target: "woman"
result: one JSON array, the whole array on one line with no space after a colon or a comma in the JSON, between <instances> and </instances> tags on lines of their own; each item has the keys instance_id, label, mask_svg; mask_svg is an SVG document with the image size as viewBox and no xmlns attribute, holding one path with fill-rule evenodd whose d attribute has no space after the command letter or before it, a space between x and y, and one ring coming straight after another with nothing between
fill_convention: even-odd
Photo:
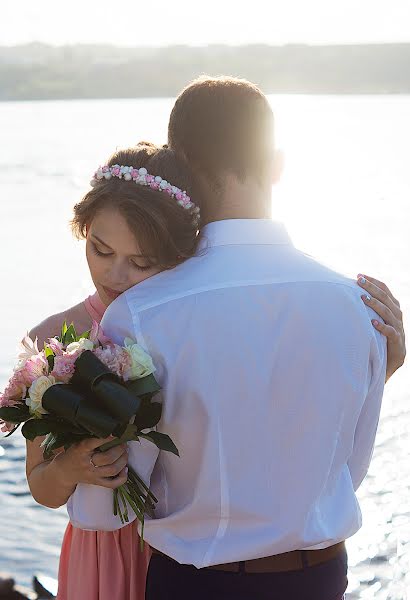
<instances>
[{"instance_id":1,"label":"woman","mask_svg":"<svg viewBox=\"0 0 410 600\"><path fill-rule=\"evenodd\" d=\"M141 144L135 148L117 152L96 175L99 185L87 194L74 210L73 228L75 233L86 238L86 253L91 274L97 293L82 303L48 319L31 331L31 337L38 337L40 343L58 333L63 321L74 322L77 330L88 330L93 320L100 321L106 307L122 292L164 269L171 268L195 254L197 243L197 209L180 190L186 190L195 200L195 192L186 166L167 148L160 149L148 144ZM80 530L68 525L63 544L59 576L59 600L142 600L144 596L145 576L149 559L149 551L139 552L135 522L115 532L93 532ZM123 446L95 455L95 449L105 440L87 440L54 457L52 461L44 461L39 440L27 443L27 476L33 497L44 506L57 507L65 504L78 483L89 483L113 489L126 481L127 449ZM384 285L368 278L362 285L372 296L372 307L388 321L386 326L377 325L389 338L389 375L398 367L403 353L403 339L398 309L390 293L382 289ZM144 185L134 185L131 179L138 183L142 177ZM133 169L128 167L121 169L121 165L133 165Z\"/></svg>"},{"instance_id":2,"label":"woman","mask_svg":"<svg viewBox=\"0 0 410 600\"><path fill-rule=\"evenodd\" d=\"M114 175L98 186L99 192L91 190L74 209L73 230L80 237L86 237L86 254L96 293L81 303L59 314L51 316L30 332L32 338L38 337L40 343L59 332L63 321L73 322L78 332L90 329L93 320L100 321L107 306L122 292L163 269L171 268L195 254L197 242L197 221L198 211L184 191L191 193L192 185L187 167L167 148L157 148L150 144L139 144L136 148L117 152L110 158L109 165L137 165L142 174L159 173L179 189L171 189L159 181L147 181L148 185L134 185L131 180L137 173L121 173L122 181ZM142 554L139 549L137 528L135 522L116 532L86 532L68 525L63 542L59 574L59 599L115 600L143 599L149 554L148 546ZM27 477L33 497L41 504L54 508L65 504L78 482L86 482L114 488L126 481L127 451L124 445L100 454L94 460L98 470L90 464L91 453L104 441L89 440L57 455L52 461L44 461L40 446L41 438L27 444Z\"/></svg>"}]
</instances>

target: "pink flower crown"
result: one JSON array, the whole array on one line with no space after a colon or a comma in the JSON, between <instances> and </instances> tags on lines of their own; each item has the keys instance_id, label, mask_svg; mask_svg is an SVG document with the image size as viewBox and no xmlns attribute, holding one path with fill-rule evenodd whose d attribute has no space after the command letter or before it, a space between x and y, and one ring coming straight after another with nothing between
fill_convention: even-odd
<instances>
[{"instance_id":1,"label":"pink flower crown","mask_svg":"<svg viewBox=\"0 0 410 600\"><path fill-rule=\"evenodd\" d=\"M98 168L93 177L90 183L93 188L100 180L108 180L114 177L128 181L132 181L139 185L151 187L151 189L167 193L171 198L175 198L178 204L185 209L192 210L195 224L199 222L200 209L190 199L186 192L168 182L161 177L148 174L147 169L143 167L139 168L128 166L113 165L111 166L105 165Z\"/></svg>"}]
</instances>

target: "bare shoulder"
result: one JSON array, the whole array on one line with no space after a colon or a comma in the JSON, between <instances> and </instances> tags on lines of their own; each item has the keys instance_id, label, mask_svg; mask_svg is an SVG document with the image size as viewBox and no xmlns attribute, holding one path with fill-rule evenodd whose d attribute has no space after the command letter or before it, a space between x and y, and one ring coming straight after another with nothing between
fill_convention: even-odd
<instances>
[{"instance_id":1,"label":"bare shoulder","mask_svg":"<svg viewBox=\"0 0 410 600\"><path fill-rule=\"evenodd\" d=\"M58 336L60 333L63 322L65 321L69 324L73 323L78 333L81 333L89 329L92 325L92 321L85 308L84 303L80 303L61 312L50 316L45 319L40 323L31 329L29 333L30 338L34 340L37 336L38 340L38 345L40 349L44 343L44 341L51 337Z\"/></svg>"}]
</instances>

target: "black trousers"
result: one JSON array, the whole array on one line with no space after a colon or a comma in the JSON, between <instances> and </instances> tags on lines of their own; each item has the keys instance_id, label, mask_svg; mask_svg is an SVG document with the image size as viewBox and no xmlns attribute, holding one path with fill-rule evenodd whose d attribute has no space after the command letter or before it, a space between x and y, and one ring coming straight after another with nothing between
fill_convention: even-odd
<instances>
[{"instance_id":1,"label":"black trousers","mask_svg":"<svg viewBox=\"0 0 410 600\"><path fill-rule=\"evenodd\" d=\"M347 554L343 552L333 559L324 563L296 571L257 574L240 572L225 572L208 569L198 569L190 565L182 565L166 557L159 555L152 555L147 576L146 600L342 600L347 586Z\"/></svg>"}]
</instances>

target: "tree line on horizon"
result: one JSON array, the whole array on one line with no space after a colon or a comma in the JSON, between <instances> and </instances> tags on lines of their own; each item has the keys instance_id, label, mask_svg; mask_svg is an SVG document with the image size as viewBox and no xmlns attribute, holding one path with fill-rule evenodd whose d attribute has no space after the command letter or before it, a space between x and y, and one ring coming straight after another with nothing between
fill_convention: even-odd
<instances>
[{"instance_id":1,"label":"tree line on horizon","mask_svg":"<svg viewBox=\"0 0 410 600\"><path fill-rule=\"evenodd\" d=\"M410 93L410 44L385 44L326 46L290 45L277 47L264 45L234 46L213 45L202 47L174 46L163 48L123 48L106 45L77 45L56 47L38 43L11 47L0 47L0 100L86 99L101 98L173 97L192 79L203 73L214 75L227 74L246 78L258 84L265 93L352 94Z\"/></svg>"}]
</instances>

